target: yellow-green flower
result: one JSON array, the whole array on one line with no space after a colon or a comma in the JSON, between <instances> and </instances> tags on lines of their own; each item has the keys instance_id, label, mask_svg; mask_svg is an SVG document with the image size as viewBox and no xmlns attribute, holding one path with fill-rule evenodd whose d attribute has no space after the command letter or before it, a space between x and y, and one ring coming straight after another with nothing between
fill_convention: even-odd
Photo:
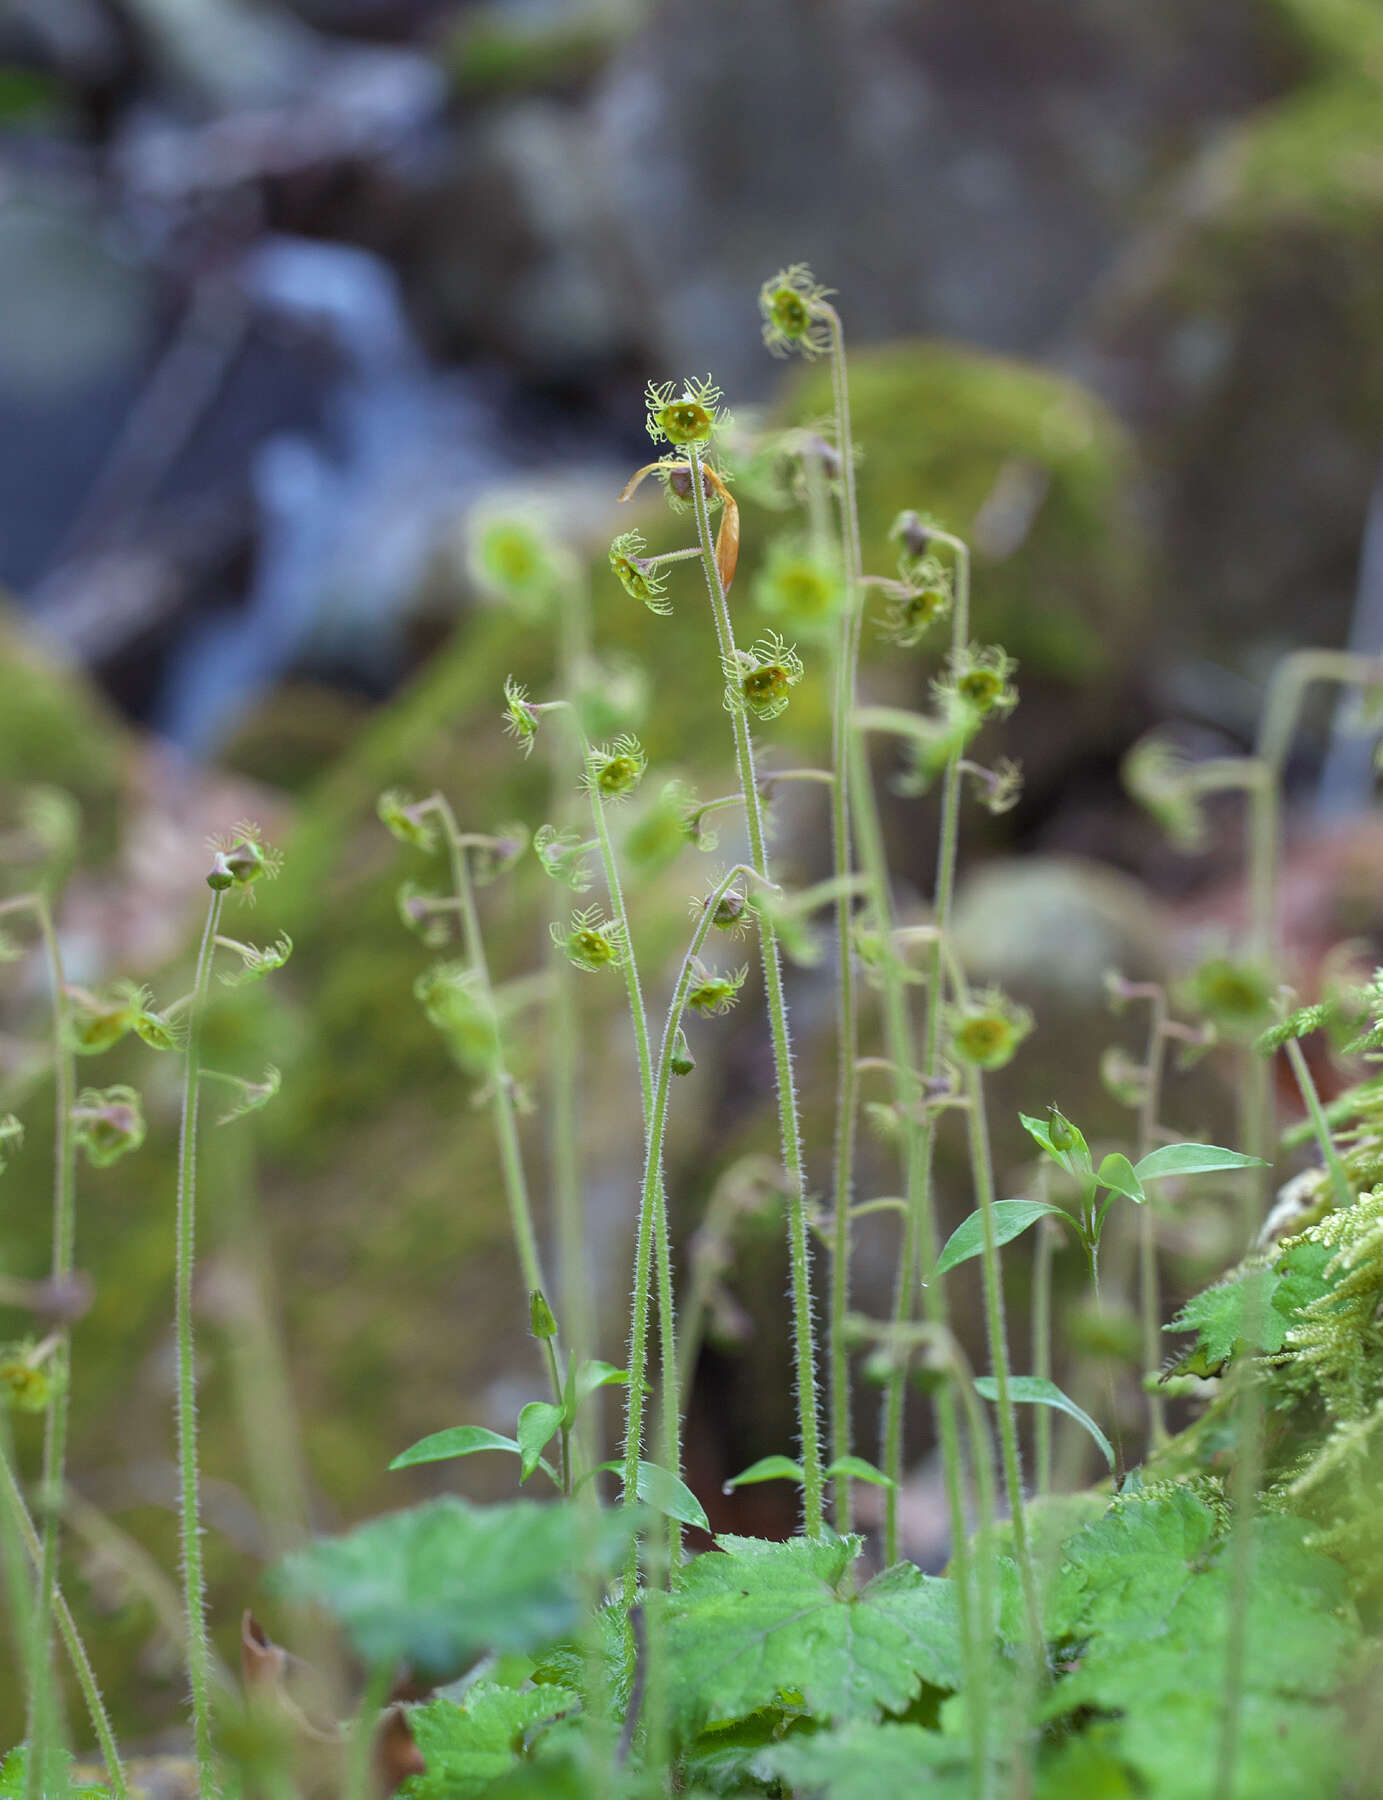
<instances>
[{"instance_id":1,"label":"yellow-green flower","mask_svg":"<svg viewBox=\"0 0 1383 1800\"><path fill-rule=\"evenodd\" d=\"M666 616L672 613L672 605L665 597L666 579L658 575L655 567L645 557L646 543L640 533L633 531L622 534L611 543L608 559L612 570L628 594L641 602L657 615Z\"/></svg>"},{"instance_id":2,"label":"yellow-green flower","mask_svg":"<svg viewBox=\"0 0 1383 1800\"><path fill-rule=\"evenodd\" d=\"M664 440L678 447L706 444L711 438L717 426L717 411L722 397L720 390L708 376L703 382L689 381L678 389L675 383L649 384L646 392L647 430L655 443Z\"/></svg>"},{"instance_id":3,"label":"yellow-green flower","mask_svg":"<svg viewBox=\"0 0 1383 1800\"><path fill-rule=\"evenodd\" d=\"M637 739L625 733L614 740L612 744L595 748L588 755L584 779L586 786L607 800L620 800L632 794L646 771L647 757Z\"/></svg>"},{"instance_id":4,"label":"yellow-green flower","mask_svg":"<svg viewBox=\"0 0 1383 1800\"><path fill-rule=\"evenodd\" d=\"M686 1007L705 1016L718 1016L727 1012L734 1006L748 973L747 964L734 971L726 973L711 970L699 959L693 959L690 984L686 996Z\"/></svg>"},{"instance_id":5,"label":"yellow-green flower","mask_svg":"<svg viewBox=\"0 0 1383 1800\"><path fill-rule=\"evenodd\" d=\"M555 922L549 927L554 943L564 951L573 965L588 972L599 972L607 968L620 966L626 957L627 947L622 926L616 921L603 918L598 907L591 907L573 914L565 930Z\"/></svg>"},{"instance_id":6,"label":"yellow-green flower","mask_svg":"<svg viewBox=\"0 0 1383 1800\"><path fill-rule=\"evenodd\" d=\"M764 344L774 355L785 356L791 351L798 351L809 359L828 351L832 345L828 313L824 306L830 291L818 285L806 264L793 264L762 284L759 295L759 307L763 321Z\"/></svg>"},{"instance_id":7,"label":"yellow-green flower","mask_svg":"<svg viewBox=\"0 0 1383 1800\"><path fill-rule=\"evenodd\" d=\"M966 1003L947 1008L945 1019L949 1049L956 1060L988 1071L1006 1066L1033 1027L1032 1015L1026 1008L1010 1000L998 990L990 988L975 993Z\"/></svg>"},{"instance_id":8,"label":"yellow-green flower","mask_svg":"<svg viewBox=\"0 0 1383 1800\"><path fill-rule=\"evenodd\" d=\"M756 642L749 651L735 650L734 665L726 669L727 685L725 704L728 710L748 710L761 721L769 721L780 715L788 706L791 690L802 680L804 669L800 656L775 633L768 633Z\"/></svg>"}]
</instances>

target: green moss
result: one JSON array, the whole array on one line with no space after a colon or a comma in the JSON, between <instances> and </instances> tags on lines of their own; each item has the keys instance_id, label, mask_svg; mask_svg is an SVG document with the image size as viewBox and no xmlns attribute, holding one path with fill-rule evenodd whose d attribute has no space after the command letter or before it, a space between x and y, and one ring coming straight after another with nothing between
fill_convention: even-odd
<instances>
[{"instance_id":1,"label":"green moss","mask_svg":"<svg viewBox=\"0 0 1383 1800\"><path fill-rule=\"evenodd\" d=\"M1127 437L1099 400L1078 385L1030 365L926 342L892 345L852 354L850 370L854 433L866 453L859 478L866 567L879 573L893 572L887 528L898 512L909 506L932 512L950 529L968 537L986 501L995 506L996 482L1008 480L1016 509L1031 508L1031 525L1009 554L988 554L977 544L974 571L976 635L1003 643L1025 670L1082 682L1118 665L1133 643L1144 604L1141 547L1128 502L1131 454ZM828 376L814 369L793 396L793 412L810 418L829 410Z\"/></svg>"},{"instance_id":2,"label":"green moss","mask_svg":"<svg viewBox=\"0 0 1383 1800\"><path fill-rule=\"evenodd\" d=\"M508 8L488 7L468 9L448 37L441 54L457 93L469 97L504 97L533 90L579 86L594 78L631 29L626 17L605 7L591 6L573 16L548 16L530 21L514 17Z\"/></svg>"},{"instance_id":3,"label":"green moss","mask_svg":"<svg viewBox=\"0 0 1383 1800\"><path fill-rule=\"evenodd\" d=\"M1228 210L1229 223L1236 229L1265 231L1298 221L1314 230L1377 234L1383 226L1383 145L1378 124L1383 111L1383 89L1361 80L1333 82L1316 86L1256 115L1237 142L1237 188ZM1383 30L1380 26L1380 58L1383 54Z\"/></svg>"}]
</instances>

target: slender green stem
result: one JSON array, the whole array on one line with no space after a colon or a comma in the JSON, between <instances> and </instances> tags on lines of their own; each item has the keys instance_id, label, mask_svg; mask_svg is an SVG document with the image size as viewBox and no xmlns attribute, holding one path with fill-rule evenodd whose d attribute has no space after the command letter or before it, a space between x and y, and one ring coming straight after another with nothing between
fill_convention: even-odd
<instances>
[{"instance_id":1,"label":"slender green stem","mask_svg":"<svg viewBox=\"0 0 1383 1800\"><path fill-rule=\"evenodd\" d=\"M380 1713L389 1694L393 1670L385 1663L370 1672L356 1718L352 1723L347 1744L343 1789L345 1800L367 1800L372 1790L372 1771L373 1755Z\"/></svg>"},{"instance_id":2,"label":"slender green stem","mask_svg":"<svg viewBox=\"0 0 1383 1800\"><path fill-rule=\"evenodd\" d=\"M957 1341L951 1339L951 1363L965 1413L975 1487L977 1526L974 1565L975 1608L978 1614L979 1628L974 1649L976 1669L969 1673L965 1688L966 1714L970 1732L972 1793L980 1800L989 1790L989 1703L994 1642L998 1623L993 1578L997 1563L993 1550L996 1517L994 1455L991 1435L967 1359Z\"/></svg>"},{"instance_id":3,"label":"slender green stem","mask_svg":"<svg viewBox=\"0 0 1383 1800\"><path fill-rule=\"evenodd\" d=\"M1035 1237L1032 1307L1032 1363L1035 1376L1042 1379L1051 1379L1051 1306L1055 1229L1039 1219ZM1034 1440L1035 1490L1040 1497L1050 1493L1052 1481L1052 1422L1049 1408L1040 1406L1035 1409Z\"/></svg>"},{"instance_id":4,"label":"slender green stem","mask_svg":"<svg viewBox=\"0 0 1383 1800\"><path fill-rule=\"evenodd\" d=\"M662 1034L647 1139L636 1248L628 1368L624 1454L624 1504L633 1505L637 1499L638 1466L642 1450L652 1226L663 1187L662 1158L672 1073L672 1055L694 976L695 962L711 929L717 905L739 877L754 877L755 870L738 864L728 872L704 904L681 967ZM637 1546L631 1552L624 1593L626 1610L633 1602L637 1580Z\"/></svg>"},{"instance_id":5,"label":"slender green stem","mask_svg":"<svg viewBox=\"0 0 1383 1800\"><path fill-rule=\"evenodd\" d=\"M42 1553L35 1604L32 1613L31 1681L27 1727L31 1750L26 1773L26 1800L39 1800L44 1759L58 1706L52 1666L52 1621L57 1581L68 1428L70 1357L70 1330L63 1324L52 1357L53 1380L45 1418L40 1496L42 1512ZM61 951L49 903L42 893L14 897L0 912L29 910L36 920L44 946L52 995L54 1095L54 1161L51 1272L55 1286L65 1285L72 1275L75 1257L75 1141L71 1118L75 1097L75 1058L67 1034L67 1003Z\"/></svg>"},{"instance_id":6,"label":"slender green stem","mask_svg":"<svg viewBox=\"0 0 1383 1800\"><path fill-rule=\"evenodd\" d=\"M1015 1408L1010 1388L1010 1373L1000 1262L993 1220L995 1197L982 1076L977 1066L967 1065L964 1079L969 1102L967 1118L971 1163L981 1218L983 1287L987 1334L996 1391L996 1408L1003 1469L1032 1652L1039 1668L1044 1656L1041 1622L1026 1522Z\"/></svg>"},{"instance_id":7,"label":"slender green stem","mask_svg":"<svg viewBox=\"0 0 1383 1800\"><path fill-rule=\"evenodd\" d=\"M767 1010L773 1046L782 1150L788 1183L787 1204L796 1387L803 1482L804 1525L808 1537L819 1536L823 1520L822 1472L816 1382L805 1177L778 938L769 917L759 914L759 931ZM722 670L733 669L734 633L712 541L701 459L696 445L687 448L691 477L690 486ZM762 881L770 878L762 806L756 782L751 738L745 710L737 706L731 714L739 780L744 799L751 865Z\"/></svg>"},{"instance_id":8,"label":"slender green stem","mask_svg":"<svg viewBox=\"0 0 1383 1800\"><path fill-rule=\"evenodd\" d=\"M88 1656L68 1606L60 1590L55 1588L52 1595L54 1614L74 1673L80 1687L116 1800L129 1800L129 1790L113 1730ZM5 1497L7 1518L36 1572L42 1567L42 1546L7 1457L0 1457L0 1483Z\"/></svg>"},{"instance_id":9,"label":"slender green stem","mask_svg":"<svg viewBox=\"0 0 1383 1800\"><path fill-rule=\"evenodd\" d=\"M197 1157L201 1031L224 895L213 891L197 961L188 1018L178 1171L175 1292L177 1351L177 1417L180 1478L182 1563L187 1656L200 1793L207 1800L219 1790L211 1740L210 1655L206 1624L206 1603L200 1520L192 1295L195 1254Z\"/></svg>"},{"instance_id":10,"label":"slender green stem","mask_svg":"<svg viewBox=\"0 0 1383 1800\"><path fill-rule=\"evenodd\" d=\"M1139 1275L1142 1351L1145 1374L1151 1375L1159 1365L1161 1345L1161 1304L1156 1219L1152 1202L1146 1202L1139 1210ZM1140 1106L1137 1149L1140 1160L1155 1148L1165 1057L1166 996L1161 984L1149 983L1147 993L1151 1005L1142 1097ZM1165 1411L1161 1394L1151 1389L1147 1394L1150 1448L1157 1450L1167 1442Z\"/></svg>"},{"instance_id":11,"label":"slender green stem","mask_svg":"<svg viewBox=\"0 0 1383 1800\"><path fill-rule=\"evenodd\" d=\"M578 973L560 946L550 941L548 951L552 979L551 1020L551 1096L549 1154L559 1271L562 1332L579 1367L593 1352L594 1324L587 1255L587 1233L582 1182L582 1148L578 1120ZM588 656L589 599L584 578L566 583L556 602L558 685L562 693L575 695L579 691L583 666ZM554 815L560 825L569 822L575 806L575 787L581 776L579 751L574 753L564 733L549 734ZM601 1441L595 1460L600 1461L606 1452ZM554 908L553 919L560 929L561 921Z\"/></svg>"},{"instance_id":12,"label":"slender green stem","mask_svg":"<svg viewBox=\"0 0 1383 1800\"><path fill-rule=\"evenodd\" d=\"M1335 1205L1343 1210L1352 1204L1353 1198L1347 1174L1323 1110L1315 1082L1299 1041L1290 1037L1284 1046L1302 1098L1308 1112L1319 1149L1330 1176Z\"/></svg>"},{"instance_id":13,"label":"slender green stem","mask_svg":"<svg viewBox=\"0 0 1383 1800\"><path fill-rule=\"evenodd\" d=\"M495 1061L491 1076L489 1103L494 1125L510 1221L526 1294L536 1289L547 1291L539 1255L516 1118L512 1078L505 1063L502 1041L496 1030ZM442 823L455 895L459 903L466 960L479 979L484 1001L493 1010L494 996L467 854L449 802L438 792L426 803Z\"/></svg>"},{"instance_id":14,"label":"slender green stem","mask_svg":"<svg viewBox=\"0 0 1383 1800\"><path fill-rule=\"evenodd\" d=\"M952 907L959 832L961 784L958 752L944 770L933 908L934 918L927 940L929 948L921 1069L923 1079L932 1079L938 1071L943 990L943 949ZM940 1289L931 1274L938 1251L932 1192L933 1118L927 1117L918 1134L917 1165L909 1193L914 1212L905 1231L893 1306L893 1322L898 1325L911 1316L915 1301L915 1284L921 1275L924 1299L931 1288ZM889 1490L886 1505L886 1553L890 1560L897 1554L897 1495L901 1487L903 1448L902 1430L905 1371L892 1373L885 1394L885 1471L897 1485ZM956 594L953 615L953 652L965 647L969 630L969 556L961 540L949 539L956 556ZM856 713L856 723L866 728L908 733L916 726L912 713L872 707ZM887 891L887 875L881 841L877 850L876 910ZM884 964L891 968L893 946L891 906L879 912L890 949Z\"/></svg>"}]
</instances>

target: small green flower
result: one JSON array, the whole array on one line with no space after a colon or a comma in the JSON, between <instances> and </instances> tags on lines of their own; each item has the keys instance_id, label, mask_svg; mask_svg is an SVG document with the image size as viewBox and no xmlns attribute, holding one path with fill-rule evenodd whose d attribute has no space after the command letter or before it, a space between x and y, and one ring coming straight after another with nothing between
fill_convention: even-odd
<instances>
[{"instance_id":1,"label":"small green flower","mask_svg":"<svg viewBox=\"0 0 1383 1800\"><path fill-rule=\"evenodd\" d=\"M785 617L804 630L818 633L830 628L841 609L845 595L838 568L794 541L779 539L770 546L765 565L754 584L755 603L765 612Z\"/></svg>"},{"instance_id":2,"label":"small green flower","mask_svg":"<svg viewBox=\"0 0 1383 1800\"><path fill-rule=\"evenodd\" d=\"M800 657L775 633L767 633L749 651L735 650L734 664L726 669L727 687L725 702L727 710L748 710L760 721L771 721L787 709L791 690L802 680L804 669Z\"/></svg>"},{"instance_id":3,"label":"small green flower","mask_svg":"<svg viewBox=\"0 0 1383 1800\"><path fill-rule=\"evenodd\" d=\"M479 1079L491 1073L498 1051L498 1028L493 1006L476 971L460 961L435 964L416 978L413 991L431 1024L444 1036L459 1066Z\"/></svg>"},{"instance_id":4,"label":"small green flower","mask_svg":"<svg viewBox=\"0 0 1383 1800\"><path fill-rule=\"evenodd\" d=\"M265 844L258 826L251 821L241 820L233 827L231 833L212 846L224 853L226 866L235 885L248 889L265 877L271 879L278 875L282 866L281 854Z\"/></svg>"},{"instance_id":5,"label":"small green flower","mask_svg":"<svg viewBox=\"0 0 1383 1800\"><path fill-rule=\"evenodd\" d=\"M246 900L253 903L253 889L261 879L274 879L281 871L282 861L280 853L265 844L259 829L252 821L241 820L227 833L212 839L209 846L213 854L213 869L207 876L208 885L219 891L226 891L227 885L241 888Z\"/></svg>"},{"instance_id":6,"label":"small green flower","mask_svg":"<svg viewBox=\"0 0 1383 1800\"><path fill-rule=\"evenodd\" d=\"M610 545L609 560L612 570L628 594L656 614L666 617L672 613L672 604L665 598L666 580L646 558L646 542L640 533L632 531L619 535Z\"/></svg>"},{"instance_id":7,"label":"small green flower","mask_svg":"<svg viewBox=\"0 0 1383 1800\"><path fill-rule=\"evenodd\" d=\"M584 784L604 799L613 801L623 799L632 794L646 771L647 757L637 739L624 733L611 744L592 749L587 757Z\"/></svg>"},{"instance_id":8,"label":"small green flower","mask_svg":"<svg viewBox=\"0 0 1383 1800\"><path fill-rule=\"evenodd\" d=\"M679 1027L675 1036L670 1055L670 1067L673 1074L680 1077L690 1074L696 1065L683 1029Z\"/></svg>"},{"instance_id":9,"label":"small green flower","mask_svg":"<svg viewBox=\"0 0 1383 1800\"><path fill-rule=\"evenodd\" d=\"M398 789L389 789L380 795L377 804L378 817L395 838L428 854L436 853L439 841L439 829L436 817L426 802L415 801Z\"/></svg>"},{"instance_id":10,"label":"small green flower","mask_svg":"<svg viewBox=\"0 0 1383 1800\"><path fill-rule=\"evenodd\" d=\"M127 981L113 985L108 998L74 987L68 987L68 1032L73 1048L80 1054L99 1054L110 1048L132 1030L153 1048L164 1050L178 1048L182 1041L181 1031L166 1018L152 1009L152 995L148 989Z\"/></svg>"},{"instance_id":11,"label":"small green flower","mask_svg":"<svg viewBox=\"0 0 1383 1800\"><path fill-rule=\"evenodd\" d=\"M729 1011L735 1005L748 973L747 964L730 973L713 972L698 958L693 959L690 984L685 1001L688 1008L705 1016L719 1016Z\"/></svg>"},{"instance_id":12,"label":"small green flower","mask_svg":"<svg viewBox=\"0 0 1383 1800\"><path fill-rule=\"evenodd\" d=\"M831 291L816 284L809 268L803 264L793 264L762 284L759 295L759 307L763 320L763 341L772 354L782 357L795 349L809 359L829 351L831 344L830 324L823 304Z\"/></svg>"},{"instance_id":13,"label":"small green flower","mask_svg":"<svg viewBox=\"0 0 1383 1800\"><path fill-rule=\"evenodd\" d=\"M920 642L933 625L949 613L953 602L952 578L950 572L936 557L927 556L905 574L897 590L891 592L879 629L886 639L901 648L911 648Z\"/></svg>"},{"instance_id":14,"label":"small green flower","mask_svg":"<svg viewBox=\"0 0 1383 1800\"><path fill-rule=\"evenodd\" d=\"M688 381L679 390L675 383L649 384L646 393L647 429L654 442L666 441L678 447L708 443L716 429L718 408L722 398L720 390L708 376L704 382Z\"/></svg>"},{"instance_id":15,"label":"small green flower","mask_svg":"<svg viewBox=\"0 0 1383 1800\"><path fill-rule=\"evenodd\" d=\"M235 1076L221 1075L217 1078L236 1089L236 1097L225 1111L215 1121L220 1127L268 1104L280 1092L282 1079L280 1070L275 1065L267 1065L262 1081L251 1082ZM217 1072L208 1070L207 1074L217 1077Z\"/></svg>"},{"instance_id":16,"label":"small green flower","mask_svg":"<svg viewBox=\"0 0 1383 1800\"><path fill-rule=\"evenodd\" d=\"M945 1018L949 1048L957 1060L987 1070L996 1070L1006 1065L1033 1028L1032 1015L1027 1009L1010 1000L998 990L992 988L979 991L964 1004L947 1007Z\"/></svg>"},{"instance_id":17,"label":"small green flower","mask_svg":"<svg viewBox=\"0 0 1383 1800\"><path fill-rule=\"evenodd\" d=\"M104 1090L82 1090L71 1113L76 1142L84 1149L91 1165L104 1168L141 1145L146 1135L146 1126L139 1094L129 1086L117 1085Z\"/></svg>"},{"instance_id":18,"label":"small green flower","mask_svg":"<svg viewBox=\"0 0 1383 1800\"><path fill-rule=\"evenodd\" d=\"M1152 734L1141 739L1125 755L1120 770L1126 790L1152 817L1175 847L1190 854L1200 850L1205 846L1206 822L1200 799L1188 778L1193 764L1183 751L1165 739Z\"/></svg>"},{"instance_id":19,"label":"small green flower","mask_svg":"<svg viewBox=\"0 0 1383 1800\"><path fill-rule=\"evenodd\" d=\"M941 702L957 701L977 719L1006 716L1018 703L1018 692L1010 683L1018 665L1001 647L972 645L949 656L946 679L934 685L934 691Z\"/></svg>"},{"instance_id":20,"label":"small green flower","mask_svg":"<svg viewBox=\"0 0 1383 1800\"><path fill-rule=\"evenodd\" d=\"M232 948L242 957L241 969L221 974L220 979L227 986L236 987L264 977L284 966L291 955L293 947L291 937L282 932L271 945L263 947L226 940L224 947Z\"/></svg>"},{"instance_id":21,"label":"small green flower","mask_svg":"<svg viewBox=\"0 0 1383 1800\"><path fill-rule=\"evenodd\" d=\"M1012 810L1021 797L1023 781L1021 766L1010 758L1000 757L992 770L969 762L962 764L963 772L970 777L973 791L980 804L994 816L1000 816Z\"/></svg>"},{"instance_id":22,"label":"small green flower","mask_svg":"<svg viewBox=\"0 0 1383 1800\"><path fill-rule=\"evenodd\" d=\"M51 1364L38 1354L41 1348L28 1339L0 1345L0 1399L18 1411L40 1413L45 1411L58 1388L58 1376Z\"/></svg>"},{"instance_id":23,"label":"small green flower","mask_svg":"<svg viewBox=\"0 0 1383 1800\"><path fill-rule=\"evenodd\" d=\"M593 845L574 830L559 830L551 824L543 824L534 835L533 848L541 865L550 877L578 893L587 891L593 882L587 856Z\"/></svg>"},{"instance_id":24,"label":"small green flower","mask_svg":"<svg viewBox=\"0 0 1383 1800\"><path fill-rule=\"evenodd\" d=\"M451 931L448 915L453 909L448 897L435 890L425 888L412 881L404 881L396 891L396 905L403 926L418 937L430 949L442 948L450 939Z\"/></svg>"},{"instance_id":25,"label":"small green flower","mask_svg":"<svg viewBox=\"0 0 1383 1800\"><path fill-rule=\"evenodd\" d=\"M714 908L711 923L717 929L731 936L742 936L750 924L750 910L747 896L739 887L731 886L721 895ZM693 897L690 902L690 909L694 916L700 917L711 902L712 894L699 898Z\"/></svg>"},{"instance_id":26,"label":"small green flower","mask_svg":"<svg viewBox=\"0 0 1383 1800\"><path fill-rule=\"evenodd\" d=\"M628 952L622 926L616 921L603 918L598 907L591 907L572 914L569 924L565 930L555 922L549 926L554 943L564 951L574 966L589 972L597 972L622 965Z\"/></svg>"},{"instance_id":27,"label":"small green flower","mask_svg":"<svg viewBox=\"0 0 1383 1800\"><path fill-rule=\"evenodd\" d=\"M502 717L504 730L517 741L525 756L530 755L537 733L540 715L538 709L529 700L528 689L511 676L506 678L504 689L505 711Z\"/></svg>"},{"instance_id":28,"label":"small green flower","mask_svg":"<svg viewBox=\"0 0 1383 1800\"><path fill-rule=\"evenodd\" d=\"M1216 956L1204 961L1192 974L1182 996L1190 1008L1214 1024L1221 1036L1236 1039L1254 1037L1271 1022L1276 985L1267 969L1224 956Z\"/></svg>"},{"instance_id":29,"label":"small green flower","mask_svg":"<svg viewBox=\"0 0 1383 1800\"><path fill-rule=\"evenodd\" d=\"M534 612L547 604L561 580L560 557L538 516L520 511L503 512L485 511L473 516L467 525L468 571L477 588L490 597Z\"/></svg>"}]
</instances>

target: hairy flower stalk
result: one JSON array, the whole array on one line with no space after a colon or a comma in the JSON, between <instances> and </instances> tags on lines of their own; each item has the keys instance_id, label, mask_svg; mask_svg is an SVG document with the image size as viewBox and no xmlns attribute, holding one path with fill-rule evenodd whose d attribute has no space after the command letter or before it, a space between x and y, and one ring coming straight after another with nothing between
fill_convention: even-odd
<instances>
[{"instance_id":1,"label":"hairy flower stalk","mask_svg":"<svg viewBox=\"0 0 1383 1800\"><path fill-rule=\"evenodd\" d=\"M752 877L755 871L738 864L726 874L703 907L681 967L662 1035L648 1126L640 1209L639 1246L636 1250L635 1304L632 1318L624 1452L624 1503L631 1506L637 1499L638 1467L643 1443L644 1383L638 1376L647 1363L649 1251L647 1221L665 1215L663 1153L670 1086L688 1000L707 936L714 923L717 907L740 877ZM637 1546L630 1553L624 1596L626 1606L632 1603L637 1579ZM679 1398L675 1391L669 1404L664 1375L663 1413L677 1419ZM642 1252L643 1307L638 1306L640 1248ZM676 1355L664 1359L676 1375Z\"/></svg>"},{"instance_id":2,"label":"hairy flower stalk","mask_svg":"<svg viewBox=\"0 0 1383 1800\"><path fill-rule=\"evenodd\" d=\"M230 879L220 880L224 857L218 855L213 873L215 880L197 961L188 1013L177 1188L175 1303L177 1349L177 1413L183 1589L187 1658L193 1714L195 1752L200 1792L205 1800L217 1793L219 1786L211 1739L211 1664L206 1622L206 1603L200 1519L192 1297L195 1250L198 1111L200 1098L200 1039L220 917Z\"/></svg>"},{"instance_id":3,"label":"hairy flower stalk","mask_svg":"<svg viewBox=\"0 0 1383 1800\"><path fill-rule=\"evenodd\" d=\"M816 1387L805 1178L780 957L776 933L770 918L760 915L759 926L761 954L775 1066L782 1151L788 1182L788 1217L795 1366L800 1444L802 1454L804 1521L807 1536L819 1536L823 1521L822 1469ZM733 668L735 647L733 629L712 534L698 443L694 439L685 446L691 473L691 495L722 667ZM762 806L756 782L747 711L737 708L731 712L739 782L744 801L751 862L755 874L767 883L769 872Z\"/></svg>"},{"instance_id":4,"label":"hairy flower stalk","mask_svg":"<svg viewBox=\"0 0 1383 1800\"><path fill-rule=\"evenodd\" d=\"M502 1043L497 1033L488 1099L495 1131L508 1210L525 1292L546 1291L518 1131L512 1079L504 1062ZM481 996L492 1007L493 993L464 837L459 831L449 802L439 793L422 804L437 817L442 826L455 896L458 901L465 958L479 980Z\"/></svg>"},{"instance_id":5,"label":"hairy flower stalk","mask_svg":"<svg viewBox=\"0 0 1383 1800\"><path fill-rule=\"evenodd\" d=\"M52 1378L45 1414L41 1485L43 1507L42 1544L36 1599L32 1615L31 1682L26 1733L31 1747L26 1776L26 1800L38 1800L45 1757L53 1724L55 1701L52 1666L52 1633L56 1591L68 1428L70 1330L61 1323L52 1355ZM68 1007L61 951L49 903L42 893L19 896L0 905L0 915L28 910L37 922L48 964L54 1035L54 1164L51 1276L56 1288L72 1280L75 1254L75 1189L76 1143L72 1114L76 1095L75 1058L67 1027Z\"/></svg>"}]
</instances>

